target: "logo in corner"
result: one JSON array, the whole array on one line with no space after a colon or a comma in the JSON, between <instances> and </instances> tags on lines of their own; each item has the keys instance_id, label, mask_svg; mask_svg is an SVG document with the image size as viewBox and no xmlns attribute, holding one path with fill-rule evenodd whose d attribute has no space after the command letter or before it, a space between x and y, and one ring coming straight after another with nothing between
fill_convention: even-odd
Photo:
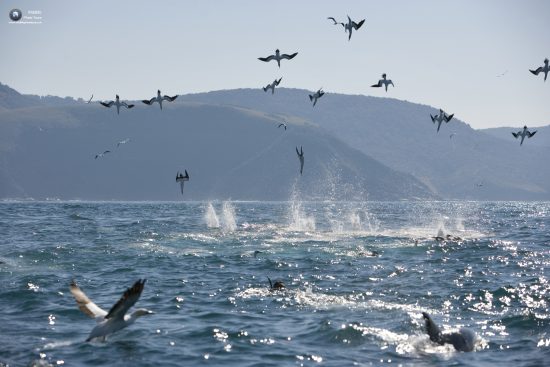
<instances>
[{"instance_id":1,"label":"logo in corner","mask_svg":"<svg viewBox=\"0 0 550 367\"><path fill-rule=\"evenodd\" d=\"M19 9L12 9L9 14L10 19L15 22L19 21L22 17L22 11Z\"/></svg>"}]
</instances>

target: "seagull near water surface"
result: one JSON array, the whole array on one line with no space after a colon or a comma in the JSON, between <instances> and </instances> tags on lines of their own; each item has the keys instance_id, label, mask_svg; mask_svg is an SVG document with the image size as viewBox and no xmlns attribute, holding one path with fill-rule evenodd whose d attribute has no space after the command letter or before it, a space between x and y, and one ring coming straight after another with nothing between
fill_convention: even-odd
<instances>
[{"instance_id":1,"label":"seagull near water surface","mask_svg":"<svg viewBox=\"0 0 550 367\"><path fill-rule=\"evenodd\" d=\"M268 62L272 60L276 60L279 68L280 68L280 61L284 59L286 59L290 60L294 58L298 53L298 52L288 55L290 54L281 54L279 49L276 49L275 53L276 54L265 57L261 57L257 59L264 62Z\"/></svg>"},{"instance_id":2,"label":"seagull near water surface","mask_svg":"<svg viewBox=\"0 0 550 367\"><path fill-rule=\"evenodd\" d=\"M130 109L134 107L134 105L132 104L128 104L125 102L121 102L119 98L119 96L117 93L115 101L101 102L100 103L100 104L108 108L112 107L113 105L116 106L117 110L117 114L119 114L121 105L122 106L125 107L128 109Z\"/></svg>"},{"instance_id":3,"label":"seagull near water surface","mask_svg":"<svg viewBox=\"0 0 550 367\"><path fill-rule=\"evenodd\" d=\"M142 280L141 279L135 282L133 286L127 289L115 305L107 312L92 302L80 288L73 279L70 285L70 290L82 312L96 320L97 324L92 330L86 341L98 338L104 342L107 336L132 324L141 316L153 314L154 312L143 308L137 309L130 314L126 314L129 310L138 300L143 290L146 279Z\"/></svg>"},{"instance_id":4,"label":"seagull near water surface","mask_svg":"<svg viewBox=\"0 0 550 367\"><path fill-rule=\"evenodd\" d=\"M152 98L148 100L142 100L143 104L151 105L156 102L159 103L160 108L162 111L162 102L165 101L171 102L175 100L178 96L178 95L173 96L173 97L166 95L162 96L160 90L157 90L157 96Z\"/></svg>"}]
</instances>

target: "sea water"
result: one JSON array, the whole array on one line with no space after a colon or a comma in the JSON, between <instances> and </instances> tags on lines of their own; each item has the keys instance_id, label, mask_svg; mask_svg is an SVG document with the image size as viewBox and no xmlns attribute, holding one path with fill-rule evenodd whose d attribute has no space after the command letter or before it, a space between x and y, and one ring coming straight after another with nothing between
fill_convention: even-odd
<instances>
[{"instance_id":1,"label":"sea water","mask_svg":"<svg viewBox=\"0 0 550 367\"><path fill-rule=\"evenodd\" d=\"M41 202L0 202L0 365L19 366L201 366L317 366L380 365L545 366L550 359L550 287L549 283L550 245L550 203L500 202L301 202L296 199L290 202L197 202L183 203ZM148 280L136 306L151 309L156 314L138 319L136 323L101 342L84 342L96 322L79 310L68 288L73 278L95 303L107 310L119 299L123 291L141 277ZM431 342L423 330L422 311L428 312L445 332L467 327L477 333L476 350L471 353L456 352L451 345L439 346ZM286 291L270 292L267 277L285 282ZM451 242L438 242L434 238L439 232L461 238Z\"/></svg>"}]
</instances>

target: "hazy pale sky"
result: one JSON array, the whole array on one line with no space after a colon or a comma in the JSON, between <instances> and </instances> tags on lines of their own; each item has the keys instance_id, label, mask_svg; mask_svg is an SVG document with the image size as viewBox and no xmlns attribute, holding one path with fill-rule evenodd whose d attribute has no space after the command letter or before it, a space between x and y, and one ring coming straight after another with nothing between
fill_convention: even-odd
<instances>
[{"instance_id":1,"label":"hazy pale sky","mask_svg":"<svg viewBox=\"0 0 550 367\"><path fill-rule=\"evenodd\" d=\"M2 0L0 4L0 50L0 81L23 93L89 98L93 92L95 99L112 99L117 92L124 99L143 99L152 97L159 88L166 94L182 94L234 88L259 88L282 76L281 86L314 90L321 87L330 92L388 97L440 107L476 128L524 124L535 126L550 123L550 79L544 84L542 75L536 77L527 71L542 65L545 57L550 58L550 0L419 0L350 1L294 0L259 1L255 0L209 1L160 0L154 1L126 0L122 1L104 0L85 1L63 0ZM12 8L42 11L42 24L11 24L8 15ZM365 24L349 41L341 26L335 26L326 18L330 16L343 21L348 14L356 21L366 18ZM264 64L256 58L272 54L277 47L284 53L300 52L294 60L283 60L280 70L274 62ZM385 71L395 84L386 94L382 88L370 88Z\"/></svg>"}]
</instances>

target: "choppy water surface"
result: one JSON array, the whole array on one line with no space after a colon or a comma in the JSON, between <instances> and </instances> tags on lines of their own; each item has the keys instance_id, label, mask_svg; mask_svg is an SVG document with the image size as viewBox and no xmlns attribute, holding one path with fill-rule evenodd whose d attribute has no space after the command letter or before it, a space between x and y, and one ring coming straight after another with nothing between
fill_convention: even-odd
<instances>
[{"instance_id":1,"label":"choppy water surface","mask_svg":"<svg viewBox=\"0 0 550 367\"><path fill-rule=\"evenodd\" d=\"M440 365L489 366L547 365L550 356L549 268L550 260L550 203L401 202L339 203L330 202L246 203L215 202L211 203L28 203L6 202L0 204L0 365L95 365L162 366L202 365L251 366ZM94 302L108 309L137 278L148 278L139 305L157 312L112 336L105 342L83 343L95 323L78 310L67 286L73 277ZM466 326L478 334L475 353L456 352L451 346L438 346L430 342L422 327L421 311L428 311L446 332ZM285 282L287 291L269 292L267 277ZM463 240L441 243L431 238L439 232L459 237Z\"/></svg>"}]
</instances>

